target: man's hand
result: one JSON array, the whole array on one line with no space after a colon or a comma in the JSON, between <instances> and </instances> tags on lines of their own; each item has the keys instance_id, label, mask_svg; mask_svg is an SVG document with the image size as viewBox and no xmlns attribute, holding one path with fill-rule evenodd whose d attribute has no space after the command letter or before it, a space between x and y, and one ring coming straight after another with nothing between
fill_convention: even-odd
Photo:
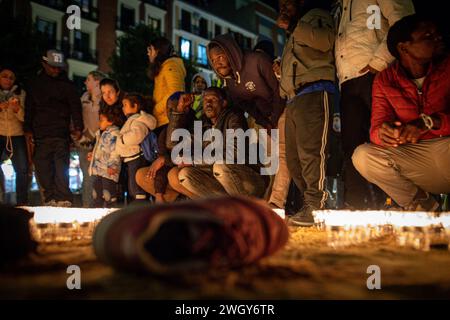
<instances>
[{"instance_id":1,"label":"man's hand","mask_svg":"<svg viewBox=\"0 0 450 320\"><path fill-rule=\"evenodd\" d=\"M379 71L369 65L366 66L358 72L361 74L363 74L367 72L368 71L373 74L377 74Z\"/></svg>"},{"instance_id":2,"label":"man's hand","mask_svg":"<svg viewBox=\"0 0 450 320\"><path fill-rule=\"evenodd\" d=\"M194 102L195 100L195 96L192 94L188 94L190 93L186 94L182 94L179 99L178 103L175 109L175 111L181 113L185 113L189 110L191 106Z\"/></svg>"},{"instance_id":3,"label":"man's hand","mask_svg":"<svg viewBox=\"0 0 450 320\"><path fill-rule=\"evenodd\" d=\"M279 79L281 78L281 64L279 60L276 60L273 62L272 69L274 73L278 80Z\"/></svg>"},{"instance_id":4,"label":"man's hand","mask_svg":"<svg viewBox=\"0 0 450 320\"><path fill-rule=\"evenodd\" d=\"M147 172L146 177L147 178L154 179L156 175L157 172L164 166L165 162L165 161L164 157L160 156L153 162Z\"/></svg>"},{"instance_id":5,"label":"man's hand","mask_svg":"<svg viewBox=\"0 0 450 320\"><path fill-rule=\"evenodd\" d=\"M398 139L400 144L411 143L417 143L420 139L421 136L429 130L425 127L425 124L421 118L412 121L403 126L402 129L401 133Z\"/></svg>"},{"instance_id":6,"label":"man's hand","mask_svg":"<svg viewBox=\"0 0 450 320\"><path fill-rule=\"evenodd\" d=\"M398 147L399 143L399 138L401 134L402 130L402 123L398 121L397 121L392 124L385 121L379 129L378 134L383 146L388 147Z\"/></svg>"},{"instance_id":7,"label":"man's hand","mask_svg":"<svg viewBox=\"0 0 450 320\"><path fill-rule=\"evenodd\" d=\"M91 162L93 157L93 152L89 152L86 157L87 159L87 161Z\"/></svg>"}]
</instances>

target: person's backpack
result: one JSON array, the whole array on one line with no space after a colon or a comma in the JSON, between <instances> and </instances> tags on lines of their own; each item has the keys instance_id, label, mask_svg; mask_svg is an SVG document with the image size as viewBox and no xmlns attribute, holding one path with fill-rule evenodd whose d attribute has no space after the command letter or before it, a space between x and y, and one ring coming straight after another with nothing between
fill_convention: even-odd
<instances>
[{"instance_id":1,"label":"person's backpack","mask_svg":"<svg viewBox=\"0 0 450 320\"><path fill-rule=\"evenodd\" d=\"M140 144L141 149L143 153L144 157L147 161L152 162L157 159L158 155L158 138L156 134L153 132L151 130Z\"/></svg>"}]
</instances>

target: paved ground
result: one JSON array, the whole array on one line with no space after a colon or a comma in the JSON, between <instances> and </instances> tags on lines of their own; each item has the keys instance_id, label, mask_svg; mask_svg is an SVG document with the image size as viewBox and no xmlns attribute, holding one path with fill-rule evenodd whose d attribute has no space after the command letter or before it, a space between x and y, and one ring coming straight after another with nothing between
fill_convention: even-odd
<instances>
[{"instance_id":1,"label":"paved ground","mask_svg":"<svg viewBox=\"0 0 450 320\"><path fill-rule=\"evenodd\" d=\"M380 240L343 250L334 250L326 245L326 232L316 230L294 229L291 233L290 241L282 251L256 265L239 270L217 271L201 274L180 275L168 278L118 273L97 261L89 242L73 242L66 244L40 245L37 253L28 260L9 267L0 274L0 298L32 298L43 299L47 298L120 299L209 299L224 298L317 299L368 299L437 298L450 299L450 252L446 250L433 250L429 252L421 252L396 246L390 238ZM82 274L82 289L71 291L66 288L67 266L73 264L80 265ZM381 269L381 290L369 291L366 286L367 275L366 270L369 265L378 265Z\"/></svg>"}]
</instances>

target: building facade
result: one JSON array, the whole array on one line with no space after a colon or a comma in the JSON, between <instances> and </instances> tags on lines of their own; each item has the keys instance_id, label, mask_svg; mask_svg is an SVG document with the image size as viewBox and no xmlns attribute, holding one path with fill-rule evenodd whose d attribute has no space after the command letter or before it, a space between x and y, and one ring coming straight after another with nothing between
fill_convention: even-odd
<instances>
[{"instance_id":1,"label":"building facade","mask_svg":"<svg viewBox=\"0 0 450 320\"><path fill-rule=\"evenodd\" d=\"M236 16L220 10L223 1L138 0L31 0L31 16L32 22L36 29L46 36L50 45L64 52L67 58L68 66L68 76L80 86L89 72L96 69L106 72L110 71L108 60L116 48L116 39L138 24L147 24L171 40L180 56L191 61L201 70L212 73L209 67L206 52L206 47L209 41L217 35L225 33L232 33L240 45L246 49L252 49L259 39L280 40L273 27L275 23L276 15L275 10L259 1L234 1L233 6L227 5ZM81 30L71 30L65 25L68 17L67 8L74 3L81 9ZM246 23L236 23L236 17L241 17L237 19Z\"/></svg>"}]
</instances>

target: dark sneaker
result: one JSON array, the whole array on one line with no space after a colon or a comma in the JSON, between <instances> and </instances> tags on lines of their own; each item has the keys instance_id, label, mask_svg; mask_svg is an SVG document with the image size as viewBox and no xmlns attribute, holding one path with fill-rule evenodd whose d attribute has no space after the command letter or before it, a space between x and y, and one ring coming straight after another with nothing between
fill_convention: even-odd
<instances>
[{"instance_id":1,"label":"dark sneaker","mask_svg":"<svg viewBox=\"0 0 450 320\"><path fill-rule=\"evenodd\" d=\"M430 194L426 192L426 196L422 198L416 199L409 205L403 209L407 211L419 211L434 212L438 210L440 205L438 201Z\"/></svg>"},{"instance_id":2,"label":"dark sneaker","mask_svg":"<svg viewBox=\"0 0 450 320\"><path fill-rule=\"evenodd\" d=\"M179 202L173 204L132 206L113 212L101 220L94 233L93 244L97 257L102 261L119 269L131 271L148 271L160 274L174 273L204 270L210 268L237 267L252 263L275 252L287 242L288 232L284 221L263 202L241 197L221 197L195 201Z\"/></svg>"},{"instance_id":3,"label":"dark sneaker","mask_svg":"<svg viewBox=\"0 0 450 320\"><path fill-rule=\"evenodd\" d=\"M290 226L303 227L309 227L313 226L315 222L314 219L312 212L315 209L309 206L304 206L299 212L292 216L288 218L288 225Z\"/></svg>"}]
</instances>

